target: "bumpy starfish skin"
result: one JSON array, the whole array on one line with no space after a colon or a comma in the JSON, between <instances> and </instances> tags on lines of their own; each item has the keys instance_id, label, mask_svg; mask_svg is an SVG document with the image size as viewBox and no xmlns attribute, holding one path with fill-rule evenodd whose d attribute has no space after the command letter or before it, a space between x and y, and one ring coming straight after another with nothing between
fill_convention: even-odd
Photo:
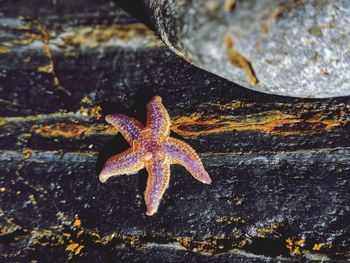
<instances>
[{"instance_id":1,"label":"bumpy starfish skin","mask_svg":"<svg viewBox=\"0 0 350 263\"><path fill-rule=\"evenodd\" d=\"M210 184L211 180L195 150L186 143L174 138L170 138L170 129L171 121L168 113L163 105L159 96L155 96L147 103L147 122L145 126L133 118L120 114L114 114L106 116L106 121L116 128L128 142L132 146L127 150L114 156L107 160L99 176L100 182L105 182L111 177L120 175L133 174L144 168L149 172L146 189L144 193L145 202L147 209L146 215L152 215L156 213L163 195L169 185L171 164L181 164L189 171L194 178L203 183Z\"/></svg>"}]
</instances>

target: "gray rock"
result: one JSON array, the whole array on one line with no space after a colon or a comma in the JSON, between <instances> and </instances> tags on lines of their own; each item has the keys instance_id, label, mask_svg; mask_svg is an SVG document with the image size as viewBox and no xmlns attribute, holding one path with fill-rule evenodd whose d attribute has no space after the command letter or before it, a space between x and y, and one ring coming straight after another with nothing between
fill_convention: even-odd
<instances>
[{"instance_id":1,"label":"gray rock","mask_svg":"<svg viewBox=\"0 0 350 263\"><path fill-rule=\"evenodd\" d=\"M318 98L344 96L350 95L350 1L342 0L329 1L325 0L284 1L272 0L240 0L236 1L228 0L211 0L207 1L191 0L144 0L155 27L166 44L176 53L194 65L253 90L273 94L297 97Z\"/></svg>"}]
</instances>

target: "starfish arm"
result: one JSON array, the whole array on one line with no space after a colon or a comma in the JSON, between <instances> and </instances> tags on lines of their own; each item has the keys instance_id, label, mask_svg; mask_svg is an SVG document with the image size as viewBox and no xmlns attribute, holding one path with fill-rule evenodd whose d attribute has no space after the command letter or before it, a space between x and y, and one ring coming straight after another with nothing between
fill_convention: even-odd
<instances>
[{"instance_id":1,"label":"starfish arm","mask_svg":"<svg viewBox=\"0 0 350 263\"><path fill-rule=\"evenodd\" d=\"M114 176L123 175L135 174L140 170L144 168L143 154L141 150L135 151L129 149L119 154L114 156L107 160L99 176L99 180L102 182L106 182L109 178Z\"/></svg>"},{"instance_id":2,"label":"starfish arm","mask_svg":"<svg viewBox=\"0 0 350 263\"><path fill-rule=\"evenodd\" d=\"M169 138L167 142L164 147L165 147L165 151L168 157L171 161L171 163L180 164L186 168L191 174L194 178L203 183L207 184L211 184L211 179L205 169L200 158L193 148L186 143L179 140L173 138Z\"/></svg>"},{"instance_id":3,"label":"starfish arm","mask_svg":"<svg viewBox=\"0 0 350 263\"><path fill-rule=\"evenodd\" d=\"M155 96L151 98L151 99L147 104L147 123L146 127L150 129L151 138L154 140L164 140L170 133L170 128L171 122L170 117L167 111L162 103L162 99L158 96Z\"/></svg>"},{"instance_id":4,"label":"starfish arm","mask_svg":"<svg viewBox=\"0 0 350 263\"><path fill-rule=\"evenodd\" d=\"M127 141L131 146L134 141L140 144L143 140L142 131L144 127L140 122L131 117L120 114L113 114L106 116L106 121L115 127L122 135Z\"/></svg>"},{"instance_id":5,"label":"starfish arm","mask_svg":"<svg viewBox=\"0 0 350 263\"><path fill-rule=\"evenodd\" d=\"M160 202L165 191L169 187L170 173L170 164L166 161L159 158L155 158L145 166L148 172L148 177L146 189L144 193L145 202L147 209L146 214L150 216L157 212Z\"/></svg>"}]
</instances>

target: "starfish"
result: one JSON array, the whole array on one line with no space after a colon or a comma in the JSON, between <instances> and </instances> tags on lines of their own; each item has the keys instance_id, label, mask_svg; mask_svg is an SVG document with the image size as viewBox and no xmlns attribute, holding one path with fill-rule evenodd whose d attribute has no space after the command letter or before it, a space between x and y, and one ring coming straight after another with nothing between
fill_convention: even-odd
<instances>
[{"instance_id":1,"label":"starfish","mask_svg":"<svg viewBox=\"0 0 350 263\"><path fill-rule=\"evenodd\" d=\"M111 177L116 176L134 174L145 167L148 172L148 177L144 197L147 210L146 214L150 216L157 212L160 202L165 191L169 185L171 164L179 164L185 167L195 179L206 184L210 184L211 180L195 150L186 143L180 140L170 137L170 129L171 121L168 113L162 103L162 99L158 96L153 96L147 104L147 117L146 126L131 117L120 114L113 114L106 116L106 121L115 127L127 141L131 146L129 149L108 159L105 164L99 176L100 181L104 183Z\"/></svg>"}]
</instances>

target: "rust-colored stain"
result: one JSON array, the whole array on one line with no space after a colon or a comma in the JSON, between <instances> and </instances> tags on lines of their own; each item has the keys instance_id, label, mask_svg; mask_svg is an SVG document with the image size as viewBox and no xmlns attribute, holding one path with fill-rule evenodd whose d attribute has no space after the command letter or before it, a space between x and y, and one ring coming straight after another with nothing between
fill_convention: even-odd
<instances>
[{"instance_id":1,"label":"rust-colored stain","mask_svg":"<svg viewBox=\"0 0 350 263\"><path fill-rule=\"evenodd\" d=\"M31 62L32 58L30 55L27 55L23 57L23 62L27 63Z\"/></svg>"},{"instance_id":2,"label":"rust-colored stain","mask_svg":"<svg viewBox=\"0 0 350 263\"><path fill-rule=\"evenodd\" d=\"M225 0L224 9L225 11L229 13L233 11L235 9L236 1L234 0Z\"/></svg>"},{"instance_id":3,"label":"rust-colored stain","mask_svg":"<svg viewBox=\"0 0 350 263\"><path fill-rule=\"evenodd\" d=\"M38 127L34 127L32 130L34 133L40 135L44 137L57 137L74 138L82 136L86 131L87 127L80 125L62 123L58 123L56 124Z\"/></svg>"},{"instance_id":4,"label":"rust-colored stain","mask_svg":"<svg viewBox=\"0 0 350 263\"><path fill-rule=\"evenodd\" d=\"M195 137L217 133L237 131L254 131L284 135L295 134L314 133L327 131L335 127L342 125L340 121L336 119L323 119L318 116L314 116L308 119L304 119L298 116L284 113L277 110L260 113L243 118L230 115L221 115L215 114L203 116L197 113L194 113L188 116L179 116L172 121L171 130L184 137Z\"/></svg>"},{"instance_id":5,"label":"rust-colored stain","mask_svg":"<svg viewBox=\"0 0 350 263\"><path fill-rule=\"evenodd\" d=\"M8 48L4 46L1 46L0 44L0 54L4 54L8 52L9 52L9 48Z\"/></svg>"},{"instance_id":6,"label":"rust-colored stain","mask_svg":"<svg viewBox=\"0 0 350 263\"><path fill-rule=\"evenodd\" d=\"M298 8L303 6L305 3L305 1L303 0L294 0L292 1L286 1L280 4L272 13L270 17L274 18L275 19L281 18L285 13L290 12Z\"/></svg>"},{"instance_id":7,"label":"rust-colored stain","mask_svg":"<svg viewBox=\"0 0 350 263\"><path fill-rule=\"evenodd\" d=\"M286 1L277 6L265 20L265 21L262 25L262 30L260 30L264 33L268 33L269 31L269 25L272 20L276 20L282 17L285 13L290 12L300 7L304 4L304 1L302 0L294 0L292 1Z\"/></svg>"},{"instance_id":8,"label":"rust-colored stain","mask_svg":"<svg viewBox=\"0 0 350 263\"><path fill-rule=\"evenodd\" d=\"M79 138L83 136L89 136L99 134L99 135L104 134L115 135L116 131L113 127L109 127L105 125L87 126L80 125L74 124L61 123L57 123L52 125L36 126L32 127L32 132L36 134L41 136L50 138L54 137L75 138Z\"/></svg>"},{"instance_id":9,"label":"rust-colored stain","mask_svg":"<svg viewBox=\"0 0 350 263\"><path fill-rule=\"evenodd\" d=\"M253 131L284 135L297 134L310 134L326 132L336 127L344 125L343 123L335 117L331 118L326 118L320 113L304 119L299 116L285 113L275 110L245 116L245 117L232 115L218 114L203 115L196 112L188 116L178 116L172 120L171 130L181 136L188 138L194 138L200 136L226 132L241 131ZM62 123L55 123L48 125L35 125L30 129L33 133L43 137L52 138L58 137L71 138L78 138L97 135L115 135L118 131L109 125L101 124L88 126L76 124ZM214 107L222 107L223 111L229 107L240 107L238 103L233 105L228 104Z\"/></svg>"},{"instance_id":10,"label":"rust-colored stain","mask_svg":"<svg viewBox=\"0 0 350 263\"><path fill-rule=\"evenodd\" d=\"M266 34L270 31L270 25L273 21L277 20L282 17L286 13L291 12L295 9L296 9L303 6L302 5L306 2L302 0L293 0L291 1L284 1L273 10L264 20L261 27L261 31L263 35L258 39L256 44L257 48L266 38Z\"/></svg>"},{"instance_id":11,"label":"rust-colored stain","mask_svg":"<svg viewBox=\"0 0 350 263\"><path fill-rule=\"evenodd\" d=\"M322 76L328 77L330 74L330 72L326 69L322 69L321 72Z\"/></svg>"},{"instance_id":12,"label":"rust-colored stain","mask_svg":"<svg viewBox=\"0 0 350 263\"><path fill-rule=\"evenodd\" d=\"M226 34L224 38L224 42L227 50L229 62L239 68L245 69L244 70L247 76L249 82L253 85L254 85L258 84L258 80L251 64L247 59L234 48L234 42L233 38L230 34Z\"/></svg>"}]
</instances>

